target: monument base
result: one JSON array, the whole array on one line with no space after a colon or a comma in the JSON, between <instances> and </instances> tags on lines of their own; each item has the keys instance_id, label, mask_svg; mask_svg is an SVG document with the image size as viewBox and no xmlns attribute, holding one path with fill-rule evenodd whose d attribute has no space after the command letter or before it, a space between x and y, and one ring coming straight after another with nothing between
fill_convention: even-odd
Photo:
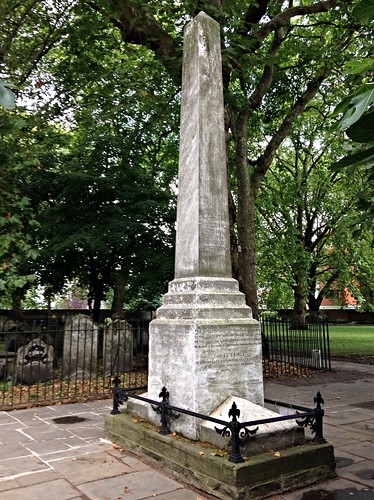
<instances>
[{"instance_id":1,"label":"monument base","mask_svg":"<svg viewBox=\"0 0 374 500\"><path fill-rule=\"evenodd\" d=\"M261 453L274 451L274 449L279 450L297 445L305 444L306 440L304 432L304 428L300 427L294 420L267 423L259 426L257 431L247 442L241 450L242 455L247 456ZM209 415L211 417L226 421L228 420L229 411L235 401L240 411L240 421L245 422L268 419L279 417L279 414L271 410L242 398L231 396ZM203 421L200 425L200 441L206 442L222 450L229 450L229 439L222 436L216 432L215 427L220 428L224 427L209 421ZM254 430L257 426L251 426L248 430Z\"/></svg>"},{"instance_id":2,"label":"monument base","mask_svg":"<svg viewBox=\"0 0 374 500\"><path fill-rule=\"evenodd\" d=\"M164 297L164 303L157 311L156 319L149 324L149 357L148 398L158 401L163 385L170 393L170 404L187 409L202 414L209 414L231 394L244 398L257 404L263 405L262 347L260 325L252 316L251 309L246 305L244 294L240 292L238 282L231 278L194 277L177 279L169 283L169 291ZM176 431L189 439L199 439L199 423L193 418L182 415L175 424ZM147 419L157 424L158 418L150 407Z\"/></svg>"},{"instance_id":3,"label":"monument base","mask_svg":"<svg viewBox=\"0 0 374 500\"><path fill-rule=\"evenodd\" d=\"M159 435L158 429L140 419L135 419L130 413L124 412L118 415L107 415L105 423L108 438L167 472L176 478L199 489L224 500L248 498L263 498L304 487L336 476L333 448L330 444L317 444L310 442L280 450L274 450L249 456L244 463L234 464L228 461L227 455L208 444L189 440L177 435Z\"/></svg>"}]
</instances>

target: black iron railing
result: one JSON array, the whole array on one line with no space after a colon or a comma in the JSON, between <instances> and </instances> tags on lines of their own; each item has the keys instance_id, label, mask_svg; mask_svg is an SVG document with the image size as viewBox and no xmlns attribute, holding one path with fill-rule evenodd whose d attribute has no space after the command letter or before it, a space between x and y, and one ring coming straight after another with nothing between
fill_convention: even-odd
<instances>
[{"instance_id":1,"label":"black iron railing","mask_svg":"<svg viewBox=\"0 0 374 500\"><path fill-rule=\"evenodd\" d=\"M260 320L262 334L264 367L264 373L267 378L275 377L290 373L291 374L302 375L307 373L309 369L331 371L330 349L328 323L324 321L313 323L308 322L304 323L297 322L289 318L282 318L272 315L263 315Z\"/></svg>"},{"instance_id":2,"label":"black iron railing","mask_svg":"<svg viewBox=\"0 0 374 500\"><path fill-rule=\"evenodd\" d=\"M230 446L229 461L236 463L244 462L244 458L241 452L241 448L248 442L250 438L256 434L260 425L289 420L295 420L298 425L302 427L309 427L314 435L313 440L319 444L326 443L323 433L323 421L324 411L322 407L324 401L319 391L314 399L316 407L312 409L307 408L274 401L275 400L265 399L266 403L272 404L289 408L295 411L295 413L276 417L244 422L239 422L240 410L234 401L228 413L232 420L226 421L171 405L169 401L170 396L168 391L164 386L159 395L161 401L152 400L134 393L132 389L120 388L120 379L116 376L113 381L114 386L113 391L113 408L110 414L115 415L120 413L119 407L130 398L136 399L150 404L153 410L160 415L160 434L165 435L172 433L170 427L172 420L178 419L181 414L185 414L202 420L209 421L224 427L221 428L215 427L216 432L220 434L224 437L230 438L229 445ZM258 426L252 429L248 428Z\"/></svg>"},{"instance_id":3,"label":"black iron railing","mask_svg":"<svg viewBox=\"0 0 374 500\"><path fill-rule=\"evenodd\" d=\"M124 387L147 387L147 357L148 323L137 321L115 321L107 320L100 324L94 323L88 315L79 314L58 320L14 322L10 320L1 324L0 333L0 410L4 410L32 405L52 404L56 402L70 402L111 397L112 386L111 382L114 375L120 372Z\"/></svg>"}]
</instances>

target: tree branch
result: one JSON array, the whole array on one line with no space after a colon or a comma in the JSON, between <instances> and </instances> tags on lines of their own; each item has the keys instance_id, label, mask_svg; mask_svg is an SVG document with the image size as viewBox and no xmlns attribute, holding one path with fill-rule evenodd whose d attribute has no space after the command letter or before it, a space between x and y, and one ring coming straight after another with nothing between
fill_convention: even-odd
<instances>
[{"instance_id":1,"label":"tree branch","mask_svg":"<svg viewBox=\"0 0 374 500\"><path fill-rule=\"evenodd\" d=\"M118 21L111 17L111 22L120 29L123 41L127 43L132 43L138 45L142 45L152 50L163 63L176 83L180 86L181 80L182 56L182 48L161 26L149 12L146 7L132 0L110 0L110 3L118 14Z\"/></svg>"}]
</instances>

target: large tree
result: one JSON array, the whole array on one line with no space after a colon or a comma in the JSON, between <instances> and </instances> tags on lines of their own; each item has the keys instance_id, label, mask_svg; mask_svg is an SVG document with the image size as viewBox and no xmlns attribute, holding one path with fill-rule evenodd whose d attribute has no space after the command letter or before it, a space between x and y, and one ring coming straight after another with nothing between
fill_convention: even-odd
<instances>
[{"instance_id":1,"label":"large tree","mask_svg":"<svg viewBox=\"0 0 374 500\"><path fill-rule=\"evenodd\" d=\"M342 288L358 289L358 284L353 274L357 254L352 234L348 229L350 221L356 216L355 206L355 198L361 187L364 175L358 171L354 177L345 172L332 172L330 168L331 161L338 156L344 147L337 137L323 133L330 118L322 115L311 107L297 127L279 149L272 166L264 182L258 201L258 209L261 215L261 222L259 226L259 273L266 288L279 287L279 282L291 288L294 296L294 318L299 322L304 322L308 305L309 314L315 318L318 316L319 308L324 297L338 298ZM362 262L367 260L368 252L362 256Z\"/></svg>"},{"instance_id":2,"label":"large tree","mask_svg":"<svg viewBox=\"0 0 374 500\"><path fill-rule=\"evenodd\" d=\"M357 52L365 42L365 28L351 18L350 11L359 1L341 0L279 2L275 0L225 2L221 1L123 0L93 0L89 2L62 0L52 2L53 9L45 2L30 0L23 5L7 0L7 20L11 21L14 28L7 31L4 37L7 54L6 64L10 75L18 76L19 81L33 81L32 95L49 92L52 96L48 111L59 112L69 122L72 110L81 108L87 88L85 74L94 68L101 86L105 87L110 78L108 74L101 80L102 63L110 56L121 66L129 53L141 49L152 57L158 72L158 82L166 81L171 93L179 91L181 77L182 27L202 9L221 24L229 167L232 186L232 196L230 202L232 226L232 247L234 274L239 280L255 316L258 315L256 275L255 207L257 194L281 144L297 124L298 119L312 102L323 86L333 93L343 78L340 71L346 58ZM89 40L100 44L104 33L108 31L111 26L115 43L108 52L108 44L102 41L102 60L85 57L81 63L81 54L90 52ZM28 29L28 33L36 32L34 57L20 57L25 38L21 35ZM128 102L142 95L142 79L126 98ZM56 74L49 84L48 78L56 64L65 70L65 80ZM161 97L164 112L170 110L169 119L178 120L174 108ZM155 87L151 99L147 99L151 109L159 100L160 94ZM39 63L43 60L48 62L35 72L30 72L28 63ZM12 60L20 61L21 73L12 69ZM58 52L67 40L71 41L70 48ZM122 101L116 101L113 106L121 113ZM36 15L38 22L33 28ZM122 38L120 43L115 32Z\"/></svg>"},{"instance_id":3,"label":"large tree","mask_svg":"<svg viewBox=\"0 0 374 500\"><path fill-rule=\"evenodd\" d=\"M202 9L221 23L222 29L223 69L228 137L230 154L230 167L237 190L230 206L232 210L232 220L236 225L232 236L238 239L234 246L233 262L239 264L234 270L256 318L258 314L256 272L255 206L258 191L279 147L291 131L297 119L314 99L322 85L337 85L341 67L346 57L360 45L357 35L361 34L358 23L353 24L348 12L352 5L352 1L336 0L300 2L282 2L269 0L232 2L210 1L187 2L152 1L148 2L111 0L96 3L93 7L105 14L107 4L111 9L110 19L120 30L124 41L129 45L143 45L155 53L178 86L180 79L181 36L181 19L188 21Z\"/></svg>"}]
</instances>

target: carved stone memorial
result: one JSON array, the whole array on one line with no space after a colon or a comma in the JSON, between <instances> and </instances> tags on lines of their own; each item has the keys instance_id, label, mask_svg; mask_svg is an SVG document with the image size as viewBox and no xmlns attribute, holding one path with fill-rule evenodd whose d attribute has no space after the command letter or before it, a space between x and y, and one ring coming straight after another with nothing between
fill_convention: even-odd
<instances>
[{"instance_id":1,"label":"carved stone memorial","mask_svg":"<svg viewBox=\"0 0 374 500\"><path fill-rule=\"evenodd\" d=\"M83 378L95 376L97 370L98 328L96 323L93 322L90 317L80 314L71 317L66 321L64 331L63 356L63 376L67 378Z\"/></svg>"},{"instance_id":2,"label":"carved stone memorial","mask_svg":"<svg viewBox=\"0 0 374 500\"><path fill-rule=\"evenodd\" d=\"M49 345L40 338L34 338L28 343L18 348L16 359L16 383L28 385L49 380L54 377L53 376L54 348L50 345Z\"/></svg>"},{"instance_id":3,"label":"carved stone memorial","mask_svg":"<svg viewBox=\"0 0 374 500\"><path fill-rule=\"evenodd\" d=\"M133 358L133 329L129 323L123 320L118 319L105 326L104 333L103 350L103 354L105 375L123 373L121 372L131 371Z\"/></svg>"},{"instance_id":4,"label":"carved stone memorial","mask_svg":"<svg viewBox=\"0 0 374 500\"><path fill-rule=\"evenodd\" d=\"M236 280L231 276L228 202L220 35L218 23L202 12L185 28L180 135L179 174L175 266L175 279L169 283L169 290L150 327L148 397L157 400L163 385L170 391L171 404L200 413L209 414L231 394L241 397L258 404L263 404L263 390L260 324L254 319ZM175 422L175 430L188 438L198 439L200 422L192 417L182 416ZM149 408L148 418L158 424L158 416Z\"/></svg>"}]
</instances>

